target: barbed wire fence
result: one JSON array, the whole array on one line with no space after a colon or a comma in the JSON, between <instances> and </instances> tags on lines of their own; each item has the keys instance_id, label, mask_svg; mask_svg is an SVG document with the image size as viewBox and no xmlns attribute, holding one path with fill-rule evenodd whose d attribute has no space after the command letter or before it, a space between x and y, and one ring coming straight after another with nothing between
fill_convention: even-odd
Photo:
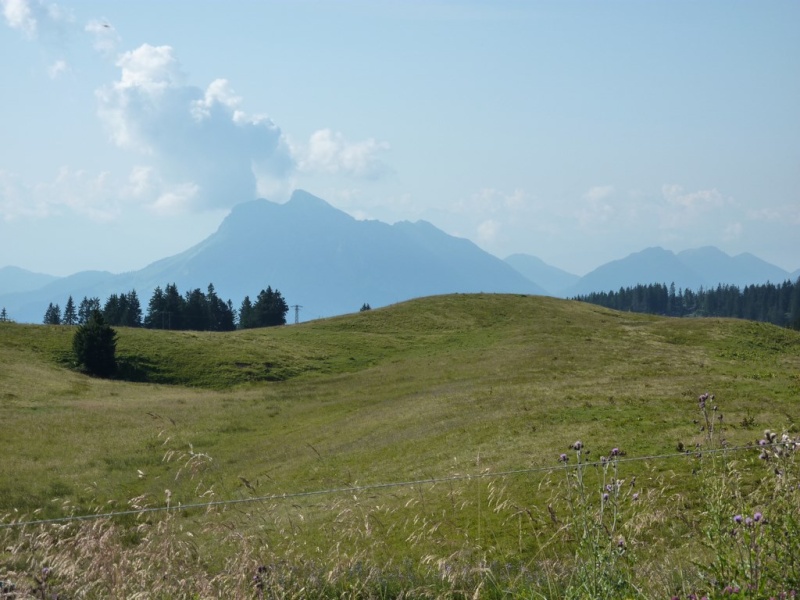
<instances>
[{"instance_id":1,"label":"barbed wire fence","mask_svg":"<svg viewBox=\"0 0 800 600\"><path fill-rule=\"evenodd\" d=\"M249 497L191 503L180 503L130 509L42 519L0 522L0 530L54 524L64 524L72 522L105 519L113 519L127 516L199 509L208 509L236 505L295 500L305 498L332 495L351 494L395 488L410 487L435 484L551 473L589 467L603 467L606 463L602 460L572 464L564 462L558 465L542 466L519 469L447 476L370 484L338 487L298 492L272 494ZM704 455L710 455L748 451L763 451L763 446L747 445L717 448L688 450L678 452L632 457L614 457L619 466L627 463L664 461L679 458L698 458Z\"/></svg>"}]
</instances>

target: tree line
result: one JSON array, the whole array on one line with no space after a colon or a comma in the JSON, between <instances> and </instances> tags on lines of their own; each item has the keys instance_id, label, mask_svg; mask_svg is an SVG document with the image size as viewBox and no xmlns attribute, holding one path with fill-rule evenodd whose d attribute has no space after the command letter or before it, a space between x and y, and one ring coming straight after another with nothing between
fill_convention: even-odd
<instances>
[{"instance_id":1,"label":"tree line","mask_svg":"<svg viewBox=\"0 0 800 600\"><path fill-rule=\"evenodd\" d=\"M700 316L738 318L771 323L780 326L800 329L800 277L794 283L788 280L778 285L770 283L747 286L741 289L734 285L719 285L715 288L700 288L697 292L687 289L676 289L674 282L669 287L664 284L652 284L621 288L616 292L597 292L578 296L573 299L600 305L611 309L679 317Z\"/></svg>"},{"instance_id":2,"label":"tree line","mask_svg":"<svg viewBox=\"0 0 800 600\"><path fill-rule=\"evenodd\" d=\"M111 294L102 305L100 299L84 297L77 307L71 295L67 300L63 312L58 304L50 303L43 318L44 324L87 325L96 311L108 326L142 327L154 329L217 331L284 325L289 308L280 292L270 286L260 292L254 302L246 295L238 311L233 306L231 300L223 301L217 294L212 283L204 293L199 287L182 295L174 283L155 289L144 312L135 290L119 294Z\"/></svg>"}]
</instances>

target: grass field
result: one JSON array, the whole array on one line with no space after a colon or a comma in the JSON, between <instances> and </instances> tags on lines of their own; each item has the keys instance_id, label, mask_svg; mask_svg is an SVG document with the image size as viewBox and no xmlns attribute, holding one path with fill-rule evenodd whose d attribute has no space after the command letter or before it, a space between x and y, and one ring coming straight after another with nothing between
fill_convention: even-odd
<instances>
[{"instance_id":1,"label":"grass field","mask_svg":"<svg viewBox=\"0 0 800 600\"><path fill-rule=\"evenodd\" d=\"M143 505L156 506L260 497L258 502L215 507L212 516L199 509L104 521L132 552L152 550L155 538L136 528L158 524L171 532L161 543L177 544L175 528L192 532L192 549L186 551L197 579L231 576L232 544L236 544L241 572L250 574L240 590L218 595L196 590L186 597L252 597L278 585L276 564L293 564L297 587L286 584L284 597L311 595L316 569L330 580L314 594L396 598L404 588L420 596L495 595L526 585L531 597L567 596L575 577L559 570L579 555L565 525L580 503L554 504L573 486L607 485L608 470L593 467L580 482L566 477L558 459L577 440L595 453L580 457L590 462L620 447L619 466L651 508L633 510L629 524L639 536L637 577L666 594L700 576L691 562L704 556L701 550L687 556L698 521L707 511L708 480L700 476L697 456L679 456L678 448L732 447L757 442L766 427L795 436L800 412L800 333L759 323L717 319L670 319L606 310L592 305L548 298L505 295L454 295L422 299L361 313L285 327L227 333L172 332L120 328L117 352L122 380L95 380L70 369L73 327L0 324L0 511L9 520L51 518ZM30 539L6 557L7 571L21 577L44 559ZM667 548L670 560L690 574L678 582L648 572ZM733 456L743 487L742 500L758 476L758 461ZM699 394L715 393L714 438L697 406ZM73 524L59 524L74 539L92 538ZM461 579L446 569L449 563L473 565ZM361 490L304 496L299 493L367 486ZM547 578L525 584L534 563ZM268 565L255 588L250 578L261 563ZM371 486L436 479L438 483L376 487ZM507 575L500 577L487 564L503 565ZM183 568L181 548L169 546ZM669 454L664 459L630 459Z\"/></svg>"}]
</instances>

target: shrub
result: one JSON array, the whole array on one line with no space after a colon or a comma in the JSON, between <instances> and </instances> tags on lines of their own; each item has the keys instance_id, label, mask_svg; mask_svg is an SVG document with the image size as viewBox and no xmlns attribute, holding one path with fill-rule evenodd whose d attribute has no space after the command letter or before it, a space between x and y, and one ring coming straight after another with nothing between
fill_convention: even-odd
<instances>
[{"instance_id":1,"label":"shrub","mask_svg":"<svg viewBox=\"0 0 800 600\"><path fill-rule=\"evenodd\" d=\"M73 350L78 365L90 374L103 377L111 376L116 370L116 331L107 324L99 311L94 311L86 323L79 326L73 338Z\"/></svg>"}]
</instances>

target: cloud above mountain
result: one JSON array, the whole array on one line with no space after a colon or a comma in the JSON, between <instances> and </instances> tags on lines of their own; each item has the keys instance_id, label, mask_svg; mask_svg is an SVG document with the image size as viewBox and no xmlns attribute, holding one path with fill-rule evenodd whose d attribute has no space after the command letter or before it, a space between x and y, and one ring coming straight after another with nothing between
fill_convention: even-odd
<instances>
[{"instance_id":1,"label":"cloud above mountain","mask_svg":"<svg viewBox=\"0 0 800 600\"><path fill-rule=\"evenodd\" d=\"M294 168L294 161L280 129L267 116L247 114L239 108L241 101L227 80L218 79L210 83L205 90L189 84L172 47L144 45L123 54L115 61L120 70L119 80L97 91L99 113L114 143L120 147L136 151L158 165L159 174L168 185L154 201L155 207L174 208L176 204L198 208L213 208L256 197L256 172L282 178Z\"/></svg>"},{"instance_id":2,"label":"cloud above mountain","mask_svg":"<svg viewBox=\"0 0 800 600\"><path fill-rule=\"evenodd\" d=\"M15 191L4 196L0 209L4 218L48 216L73 207L78 213L105 220L128 204L142 206L157 214L171 214L227 208L260 195L285 192L295 186L297 175L336 175L356 179L377 180L392 171L382 157L389 144L372 138L354 141L327 126L312 133L307 142L290 144L280 127L264 113L244 111L244 101L229 80L221 76L200 87L190 80L173 46L143 43L131 50L119 53L122 38L114 25L105 18L93 18L80 27L71 13L57 4L34 0L0 0L1 14L7 26L22 33L22 38L51 47L67 46L81 36L90 43L96 57L111 61L118 71L115 80L95 89L96 111L111 144L130 154L136 164L126 173L90 172L82 166L63 167L50 181L25 182L14 173L2 172L3 187ZM54 80L74 71L73 66L60 55L54 55L45 73ZM89 180L103 180L104 186L88 185ZM106 209L96 210L90 205L105 202ZM49 43L58 36L61 44ZM83 192L83 201L74 200Z\"/></svg>"}]
</instances>

